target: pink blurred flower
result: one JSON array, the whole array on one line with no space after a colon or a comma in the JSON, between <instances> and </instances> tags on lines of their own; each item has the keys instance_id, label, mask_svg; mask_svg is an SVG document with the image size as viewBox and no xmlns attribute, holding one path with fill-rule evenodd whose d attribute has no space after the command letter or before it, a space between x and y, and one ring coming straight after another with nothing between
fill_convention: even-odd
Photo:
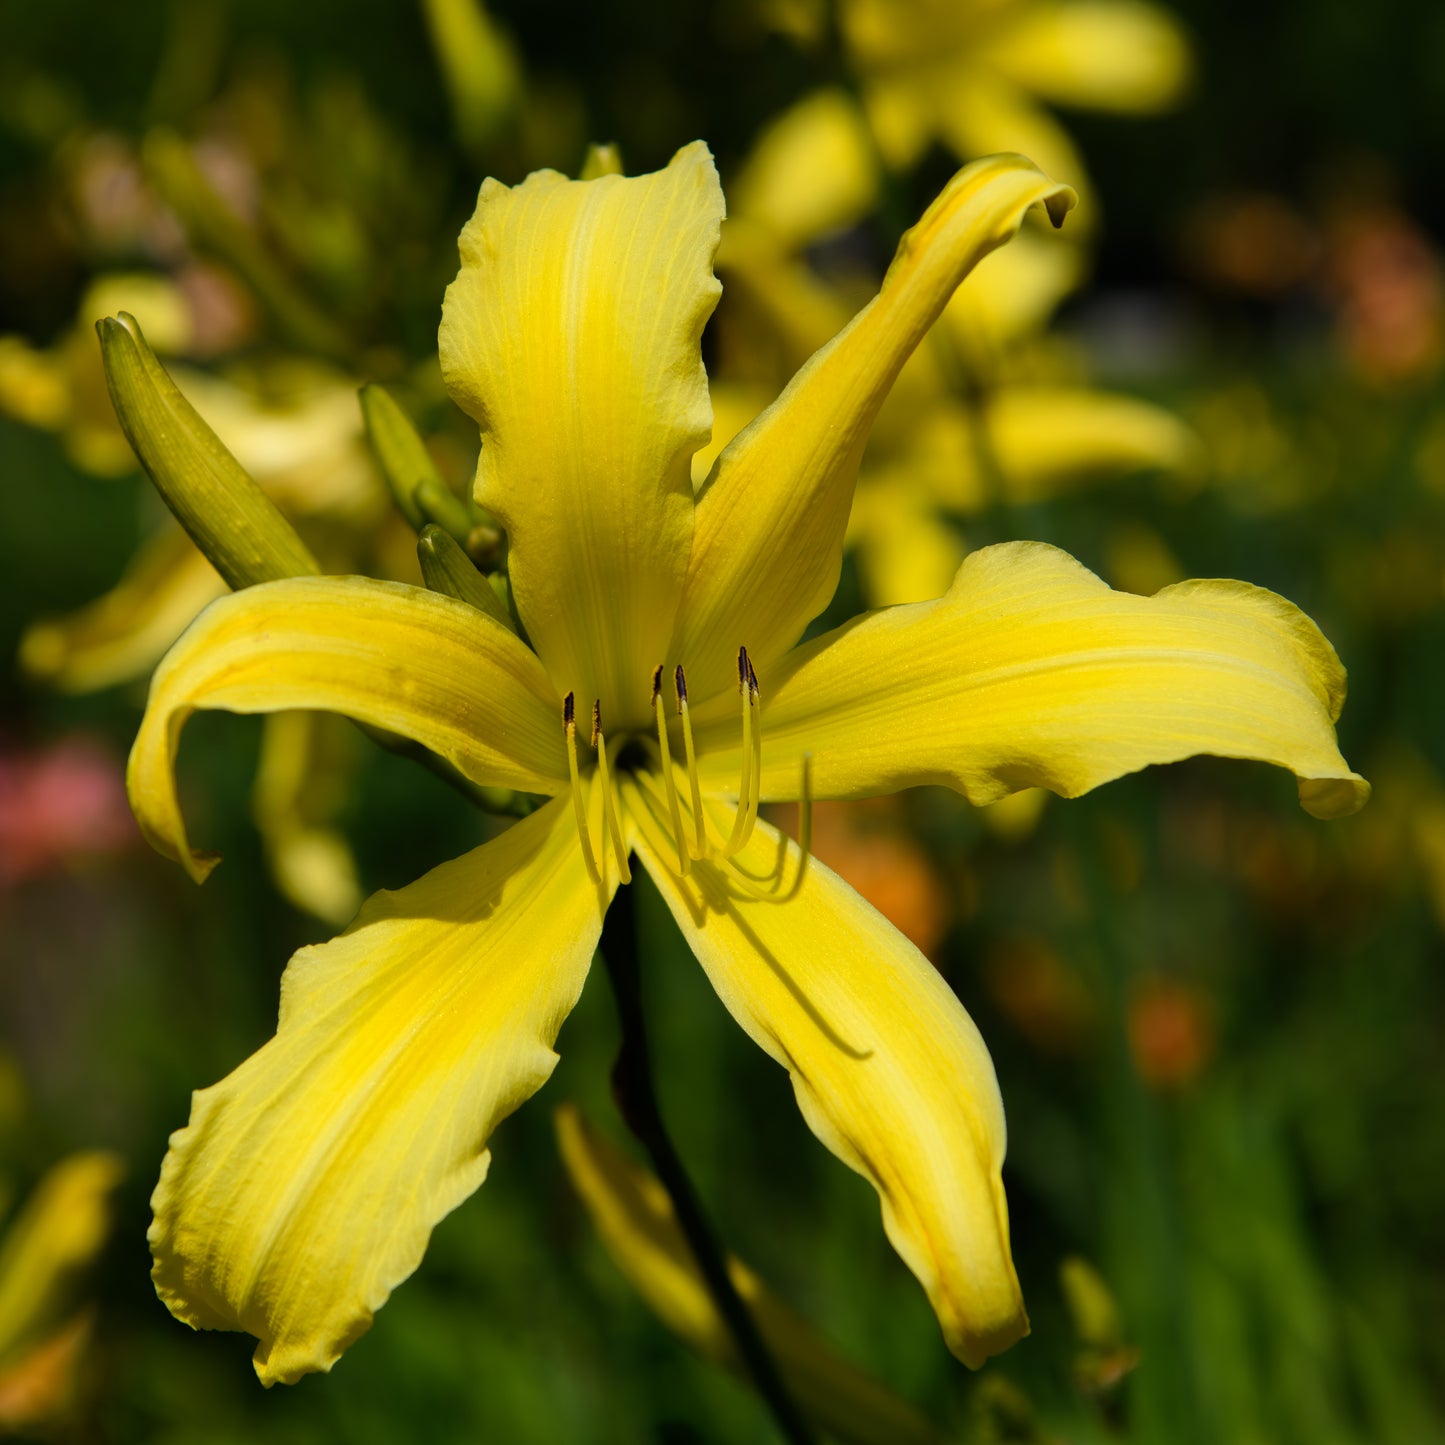
<instances>
[{"instance_id":1,"label":"pink blurred flower","mask_svg":"<svg viewBox=\"0 0 1445 1445\"><path fill-rule=\"evenodd\" d=\"M42 749L0 748L0 888L64 867L73 860L113 852L132 843L139 836L128 809L120 762L93 741L68 739Z\"/></svg>"}]
</instances>

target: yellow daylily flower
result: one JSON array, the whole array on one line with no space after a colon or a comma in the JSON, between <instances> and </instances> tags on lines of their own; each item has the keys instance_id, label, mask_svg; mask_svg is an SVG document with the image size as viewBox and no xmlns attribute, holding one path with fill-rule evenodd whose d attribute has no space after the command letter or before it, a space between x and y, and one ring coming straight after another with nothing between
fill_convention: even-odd
<instances>
[{"instance_id":1,"label":"yellow daylily flower","mask_svg":"<svg viewBox=\"0 0 1445 1445\"><path fill-rule=\"evenodd\" d=\"M574 1105L558 1108L555 1121L559 1149L569 1177L607 1250L625 1276L659 1318L703 1357L738 1374L746 1374L727 1326L718 1311L662 1183L586 1122ZM800 1316L779 1299L759 1276L739 1259L729 1257L727 1264L733 1285L749 1309L795 1400L819 1426L845 1445L944 1445L945 1437L918 1410L847 1361Z\"/></svg>"},{"instance_id":2,"label":"yellow daylily flower","mask_svg":"<svg viewBox=\"0 0 1445 1445\"><path fill-rule=\"evenodd\" d=\"M876 147L893 170L909 170L936 140L964 159L995 151L1019 151L1030 155L1049 173L1083 177L1084 169L1069 133L1044 107L1050 103L1122 114L1151 114L1175 105L1187 87L1191 70L1188 40L1170 12L1148 0L842 0L838 17L847 59L857 75ZM826 29L825 7L788 0L768 0L775 24L808 42L820 41Z\"/></svg>"},{"instance_id":3,"label":"yellow daylily flower","mask_svg":"<svg viewBox=\"0 0 1445 1445\"><path fill-rule=\"evenodd\" d=\"M216 859L189 847L173 770L184 723L197 709L337 711L428 746L476 783L539 793L549 800L493 841L366 905L348 931L291 959L275 1038L222 1082L196 1095L189 1125L174 1136L154 1199L154 1277L164 1302L192 1326L249 1330L266 1384L329 1368L421 1258L431 1228L485 1177L490 1130L551 1073L557 1031L582 988L609 900L641 860L730 1013L789 1072L807 1125L879 1192L886 1235L927 1291L952 1352L976 1367L1028 1328L1007 1242L1003 1104L978 1030L929 961L838 879L756 814L759 800L858 796L927 782L953 785L979 803L1034 784L1072 795L1147 764L1205 752L1275 761L1297 773L1302 803L1319 817L1354 811L1368 792L1334 744L1345 675L1315 625L1284 600L1236 582L1188 582L1150 599L1116 594L1058 550L1024 543L976 552L940 600L868 615L800 647L797 639L834 593L859 456L889 387L962 278L1039 204L1061 221L1073 195L1018 157L993 158L962 169L904 239L880 292L724 451L695 496L688 465L711 420L699 337L720 290L711 270L724 203L709 153L696 142L653 175L573 181L542 171L514 188L485 182L444 307L439 350L448 388L483 431L476 500L507 528L512 596L527 638L455 598L369 578L300 577L257 585L212 603L159 667L128 771L133 807L153 843L203 879Z\"/></svg>"}]
</instances>

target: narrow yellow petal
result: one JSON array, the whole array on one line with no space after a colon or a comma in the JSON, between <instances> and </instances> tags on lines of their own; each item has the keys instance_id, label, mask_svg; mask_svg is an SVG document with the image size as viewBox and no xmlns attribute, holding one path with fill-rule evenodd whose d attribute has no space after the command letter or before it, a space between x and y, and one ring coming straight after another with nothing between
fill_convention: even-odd
<instances>
[{"instance_id":1,"label":"narrow yellow petal","mask_svg":"<svg viewBox=\"0 0 1445 1445\"><path fill-rule=\"evenodd\" d=\"M960 530L941 517L933 499L925 495L902 466L880 473L871 473L859 486L848 532L866 599L872 606L887 606L933 599L948 587L967 551Z\"/></svg>"},{"instance_id":2,"label":"narrow yellow petal","mask_svg":"<svg viewBox=\"0 0 1445 1445\"><path fill-rule=\"evenodd\" d=\"M1093 202L1085 165L1069 133L1059 121L1027 91L1000 74L973 64L971 56L968 63L956 67L932 87L934 125L943 141L960 159L1013 150L1027 156L1048 174L1066 177L1084 201L1077 221L1071 228L1074 240L1081 240L1097 222L1097 209Z\"/></svg>"},{"instance_id":3,"label":"narrow yellow petal","mask_svg":"<svg viewBox=\"0 0 1445 1445\"><path fill-rule=\"evenodd\" d=\"M973 264L1013 236L1031 205L1043 203L1060 222L1073 196L1019 157L996 157L961 170L901 243L878 296L798 373L778 401L745 429L721 455L698 500L694 543L674 651L683 659L700 698L723 689L740 643L765 670L829 601L836 586L858 463L873 420L902 366Z\"/></svg>"},{"instance_id":4,"label":"narrow yellow petal","mask_svg":"<svg viewBox=\"0 0 1445 1445\"><path fill-rule=\"evenodd\" d=\"M552 794L568 785L556 702L539 662L516 636L465 604L423 589L360 578L294 578L251 587L218 600L202 614L158 668L127 771L130 800L143 831L159 851L182 862L199 882L209 873L217 858L189 850L175 787L174 764L184 722L199 708L249 713L302 709L336 712L416 741L449 761L466 777L478 783Z\"/></svg>"},{"instance_id":5,"label":"narrow yellow petal","mask_svg":"<svg viewBox=\"0 0 1445 1445\"><path fill-rule=\"evenodd\" d=\"M648 725L651 674L670 637L692 537L691 454L707 442L712 422L699 338L721 290L711 271L723 206L712 158L700 143L684 148L663 171L629 180L612 174L581 183L541 171L514 189L487 180L460 242L462 268L447 293L440 336L441 365L450 393L483 429L475 499L505 525L509 540L509 568L518 611L559 692L600 700L611 727L626 729Z\"/></svg>"},{"instance_id":6,"label":"narrow yellow petal","mask_svg":"<svg viewBox=\"0 0 1445 1445\"><path fill-rule=\"evenodd\" d=\"M865 120L853 99L840 89L825 89L811 93L772 122L762 133L729 192L732 213L765 228L778 243L789 248L801 247L825 233L858 221L873 208L877 189L877 165Z\"/></svg>"},{"instance_id":7,"label":"narrow yellow petal","mask_svg":"<svg viewBox=\"0 0 1445 1445\"><path fill-rule=\"evenodd\" d=\"M976 63L1005 75L1016 84L1050 100L1068 105L1126 113L1150 113L1167 108L1181 97L1191 72L1188 43L1177 22L1167 11L1144 0L1039 0L1016 9L1017 18L998 27L980 48Z\"/></svg>"},{"instance_id":8,"label":"narrow yellow petal","mask_svg":"<svg viewBox=\"0 0 1445 1445\"><path fill-rule=\"evenodd\" d=\"M261 755L252 791L252 813L263 839L270 871L284 895L296 906L339 928L354 916L362 899L355 861L344 835L331 825L348 789L350 754L345 745L357 736L342 719L322 713L290 711L273 714L265 719Z\"/></svg>"},{"instance_id":9,"label":"narrow yellow petal","mask_svg":"<svg viewBox=\"0 0 1445 1445\"><path fill-rule=\"evenodd\" d=\"M221 1083L195 1094L189 1126L174 1135L152 1203L153 1278L166 1306L193 1327L246 1330L258 1338L255 1367L266 1385L325 1369L364 1331L393 1288L417 1268L433 1226L479 1186L489 1167L487 1140L495 1126L545 1082L557 1060L551 1045L582 987L598 936L604 901L584 873L569 802L559 798L491 842L397 892L374 895L347 933L295 955L284 976L278 1033Z\"/></svg>"},{"instance_id":10,"label":"narrow yellow petal","mask_svg":"<svg viewBox=\"0 0 1445 1445\"><path fill-rule=\"evenodd\" d=\"M1094 477L1111 477L1146 468L1183 473L1202 465L1203 449L1199 438L1182 420L1164 408L1132 396L1083 389L1015 387L1002 391L984 407L988 443L997 462L1004 498L1016 502L1030 502L1056 494L1071 482Z\"/></svg>"},{"instance_id":11,"label":"narrow yellow petal","mask_svg":"<svg viewBox=\"0 0 1445 1445\"><path fill-rule=\"evenodd\" d=\"M67 616L44 619L30 626L22 638L19 659L26 673L64 692L85 693L146 676L204 606L226 593L226 585L190 539L177 527L143 545L114 589Z\"/></svg>"},{"instance_id":12,"label":"narrow yellow petal","mask_svg":"<svg viewBox=\"0 0 1445 1445\"><path fill-rule=\"evenodd\" d=\"M569 1105L558 1109L555 1120L561 1155L570 1177L609 1253L628 1280L664 1323L703 1356L737 1373L743 1373L727 1329L717 1311L660 1181L632 1161ZM846 1445L943 1445L944 1437L912 1406L840 1356L804 1319L791 1310L744 1263L729 1257L729 1273L800 1407L831 1436Z\"/></svg>"},{"instance_id":13,"label":"narrow yellow petal","mask_svg":"<svg viewBox=\"0 0 1445 1445\"><path fill-rule=\"evenodd\" d=\"M1332 729L1345 697L1345 669L1314 623L1292 604L1263 589L1233 581L1190 581L1147 598L1116 592L1065 553L1041 543L1010 543L984 549L966 558L949 592L932 602L874 612L799 648L779 664L763 696L764 797L794 796L803 752L810 751L817 797L862 796L925 783L953 786L976 804L988 804L1022 787L1041 786L1070 797L1150 764L1171 762L1204 753L1269 762L1295 772L1303 807L1322 819L1354 812L1368 798L1368 784L1341 758ZM720 699L696 710L699 767L711 787L724 788L739 764L735 726Z\"/></svg>"},{"instance_id":14,"label":"narrow yellow petal","mask_svg":"<svg viewBox=\"0 0 1445 1445\"><path fill-rule=\"evenodd\" d=\"M669 836L655 801L634 789L635 846L727 1009L756 1043L789 1071L803 1117L819 1140L878 1190L888 1239L927 1291L951 1351L972 1367L1013 1344L1028 1327L1009 1251L1007 1212L1001 1180L1005 1143L1004 1115L991 1060L972 1020L929 961L888 922L815 859L799 884L774 899L751 898L728 866L699 861L684 880L671 871ZM751 876L768 876L786 846L785 873L790 879L799 865L798 849L762 821L735 862Z\"/></svg>"},{"instance_id":15,"label":"narrow yellow petal","mask_svg":"<svg viewBox=\"0 0 1445 1445\"><path fill-rule=\"evenodd\" d=\"M1000 356L1010 345L1041 330L1059 304L1080 283L1085 269L1083 251L1077 246L1060 245L1056 237L1026 230L1012 243L981 261L973 282L957 291L941 316L940 327L963 361L985 380L991 377Z\"/></svg>"}]
</instances>

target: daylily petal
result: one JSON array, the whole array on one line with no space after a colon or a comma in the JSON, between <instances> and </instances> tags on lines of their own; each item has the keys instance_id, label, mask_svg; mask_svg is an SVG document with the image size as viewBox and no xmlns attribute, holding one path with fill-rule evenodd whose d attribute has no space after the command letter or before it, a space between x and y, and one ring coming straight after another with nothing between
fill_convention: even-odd
<instances>
[{"instance_id":1,"label":"daylily petal","mask_svg":"<svg viewBox=\"0 0 1445 1445\"><path fill-rule=\"evenodd\" d=\"M916 485L904 466L881 473L871 473L858 490L848 531L866 598L875 607L933 599L948 587L967 551L960 532L940 516L933 499Z\"/></svg>"},{"instance_id":2,"label":"daylily petal","mask_svg":"<svg viewBox=\"0 0 1445 1445\"><path fill-rule=\"evenodd\" d=\"M955 67L945 83L935 86L935 122L942 139L959 157L986 155L999 151L1016 151L1030 157L1046 174L1066 177L1085 201L1071 230L1075 240L1081 239L1097 221L1084 163L1067 130L1027 92L995 72L986 71L970 63Z\"/></svg>"},{"instance_id":3,"label":"daylily petal","mask_svg":"<svg viewBox=\"0 0 1445 1445\"><path fill-rule=\"evenodd\" d=\"M1045 203L1058 223L1072 203L1072 191L1050 181L1021 157L995 157L962 169L903 240L878 296L797 374L779 399L724 450L698 500L693 549L673 653L685 663L700 697L725 687L740 643L765 667L791 645L832 596L840 570L843 541L858 464L871 424L901 367L974 263L1014 235L1031 205Z\"/></svg>"},{"instance_id":4,"label":"daylily petal","mask_svg":"<svg viewBox=\"0 0 1445 1445\"><path fill-rule=\"evenodd\" d=\"M141 548L114 589L67 616L44 619L28 628L21 641L19 660L27 673L64 692L85 693L146 676L206 604L227 593L225 582L180 528L170 528Z\"/></svg>"},{"instance_id":5,"label":"daylily petal","mask_svg":"<svg viewBox=\"0 0 1445 1445\"><path fill-rule=\"evenodd\" d=\"M584 871L569 800L557 799L498 838L397 892L376 894L344 935L295 954L284 976L277 1036L220 1083L195 1094L189 1126L173 1135L155 1196L151 1241L157 1290L172 1312L196 1328L242 1329L258 1337L255 1367L263 1383L292 1382L308 1371L327 1370L368 1325L393 1288L417 1268L433 1226L481 1185L490 1162L487 1139L496 1125L543 1084L557 1062L552 1043L582 987L600 930L603 901Z\"/></svg>"},{"instance_id":6,"label":"daylily petal","mask_svg":"<svg viewBox=\"0 0 1445 1445\"><path fill-rule=\"evenodd\" d=\"M933 506L968 515L996 503L1024 504L1057 495L1090 480L1115 478L1146 467L1185 475L1202 463L1202 446L1193 430L1169 411L1138 398L1080 388L1016 386L1004 388L975 402L940 400L915 424L910 441L892 465L886 486L906 485L911 494L930 497ZM866 482L859 487L859 500L875 483L865 467ZM952 573L928 596L937 596L951 581Z\"/></svg>"},{"instance_id":7,"label":"daylily petal","mask_svg":"<svg viewBox=\"0 0 1445 1445\"><path fill-rule=\"evenodd\" d=\"M1136 397L1086 389L1016 387L1003 390L984 406L988 441L997 460L1006 499L1022 503L1054 495L1067 481L1094 476L1115 476L1146 467L1184 473L1202 462L1203 447L1193 430L1169 410Z\"/></svg>"},{"instance_id":8,"label":"daylily petal","mask_svg":"<svg viewBox=\"0 0 1445 1445\"><path fill-rule=\"evenodd\" d=\"M218 859L189 850L175 786L174 764L183 725L198 708L250 713L303 709L337 712L421 743L479 783L552 794L566 788L568 778L558 704L539 661L515 635L467 605L424 589L361 578L303 577L257 585L218 600L200 616L158 668L129 764L127 782L132 807L145 834L159 851L181 862L201 882Z\"/></svg>"},{"instance_id":9,"label":"daylily petal","mask_svg":"<svg viewBox=\"0 0 1445 1445\"><path fill-rule=\"evenodd\" d=\"M1037 0L1016 10L1017 19L1000 26L979 48L978 63L1009 77L1015 83L1047 99L1064 104L1127 113L1148 113L1163 109L1179 98L1190 75L1189 46L1177 22L1166 11L1140 0Z\"/></svg>"},{"instance_id":10,"label":"daylily petal","mask_svg":"<svg viewBox=\"0 0 1445 1445\"><path fill-rule=\"evenodd\" d=\"M252 813L265 844L268 866L280 890L296 906L339 928L353 918L362 899L354 858L345 836L331 824L347 791L344 744L357 736L343 720L324 713L289 711L272 714L265 719L261 755L252 792Z\"/></svg>"},{"instance_id":11,"label":"daylily petal","mask_svg":"<svg viewBox=\"0 0 1445 1445\"><path fill-rule=\"evenodd\" d=\"M588 701L599 696L613 728L647 719L651 673L670 637L690 545L693 507L688 459L710 436L711 414L700 350L700 335L721 291L711 271L724 203L707 147L698 142L681 150L665 170L631 180L612 175L581 183L541 171L513 189L488 179L460 242L463 267L447 292L440 335L441 364L449 392L483 428L475 496L508 530L510 575L519 613L558 688Z\"/></svg>"},{"instance_id":12,"label":"daylily petal","mask_svg":"<svg viewBox=\"0 0 1445 1445\"><path fill-rule=\"evenodd\" d=\"M1060 302L1079 284L1085 269L1081 248L1058 244L1057 239L1027 229L1013 242L980 262L973 284L958 289L940 317L941 330L971 365L982 370L996 363L999 353L1018 340L1041 330Z\"/></svg>"},{"instance_id":13,"label":"daylily petal","mask_svg":"<svg viewBox=\"0 0 1445 1445\"><path fill-rule=\"evenodd\" d=\"M763 794L775 798L796 796L803 752L811 750L814 793L820 797L862 796L920 784L950 785L980 805L1023 787L1041 786L1070 797L1142 767L1204 753L1266 761L1294 771L1305 810L1322 819L1352 813L1365 803L1369 785L1341 758L1332 729L1345 697L1345 670L1315 624L1292 604L1263 589L1233 581L1189 581L1147 598L1114 591L1067 554L1040 543L1009 543L984 549L967 557L948 593L935 601L868 614L796 650L762 681ZM729 727L720 703L699 709L694 724L704 779L721 788L738 775L736 722Z\"/></svg>"},{"instance_id":14,"label":"daylily petal","mask_svg":"<svg viewBox=\"0 0 1445 1445\"><path fill-rule=\"evenodd\" d=\"M779 243L790 248L803 246L831 230L856 223L873 207L877 188L877 165L865 120L853 99L840 89L823 89L807 95L767 126L729 190L733 214L765 227Z\"/></svg>"},{"instance_id":15,"label":"daylily petal","mask_svg":"<svg viewBox=\"0 0 1445 1445\"><path fill-rule=\"evenodd\" d=\"M928 1293L951 1351L974 1368L1027 1333L1027 1322L1009 1251L1007 1210L1000 1176L1006 1142L1003 1109L990 1057L968 1014L928 960L877 912L815 859L794 892L800 851L763 822L736 860L749 874L766 878L786 847L780 897L761 900L746 895L729 869L700 862L682 879L669 866L673 848L661 817L635 787L638 852L717 992L740 1026L789 1073L806 1123L823 1143L878 1190L887 1237Z\"/></svg>"},{"instance_id":16,"label":"daylily petal","mask_svg":"<svg viewBox=\"0 0 1445 1445\"><path fill-rule=\"evenodd\" d=\"M726 1325L720 1317L661 1183L631 1160L569 1105L559 1109L555 1117L560 1152L571 1179L612 1259L661 1320L701 1355L737 1373L743 1372ZM848 1362L800 1316L786 1306L750 1268L730 1256L728 1271L799 1406L831 1436L847 1445L944 1445L944 1438L915 1408Z\"/></svg>"}]
</instances>

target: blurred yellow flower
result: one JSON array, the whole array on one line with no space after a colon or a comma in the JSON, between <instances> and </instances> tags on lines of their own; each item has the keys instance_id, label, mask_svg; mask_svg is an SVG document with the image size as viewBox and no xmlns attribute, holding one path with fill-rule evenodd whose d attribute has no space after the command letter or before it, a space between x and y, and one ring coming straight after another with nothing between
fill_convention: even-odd
<instances>
[{"instance_id":1,"label":"blurred yellow flower","mask_svg":"<svg viewBox=\"0 0 1445 1445\"><path fill-rule=\"evenodd\" d=\"M1172 107L1186 90L1191 69L1188 43L1178 22L1162 7L1143 0L841 0L837 14L847 60L858 77L868 121L883 161L894 170L911 169L935 140L963 160L999 150L1027 153L1048 173L1084 180L1084 166L1066 130L1044 106L1050 103L1122 114L1150 114ZM825 0L763 0L777 25L810 44L819 42L827 29Z\"/></svg>"},{"instance_id":2,"label":"blurred yellow flower","mask_svg":"<svg viewBox=\"0 0 1445 1445\"><path fill-rule=\"evenodd\" d=\"M0 1241L0 1431L30 1432L53 1424L71 1402L77 1368L90 1331L90 1311L77 1304L77 1281L101 1250L110 1229L109 1199L123 1172L123 1162L112 1153L97 1151L70 1155L47 1172Z\"/></svg>"},{"instance_id":3,"label":"blurred yellow flower","mask_svg":"<svg viewBox=\"0 0 1445 1445\"><path fill-rule=\"evenodd\" d=\"M1081 280L1084 265L1076 248L1058 246L1040 232L1026 229L1012 245L981 260L977 282L953 295L929 339L908 360L869 439L849 535L867 598L874 605L925 600L945 589L967 549L951 518L976 514L993 503L1031 503L1078 485L1147 468L1186 473L1198 463L1199 445L1192 431L1170 412L1140 399L1094 389L1075 356L1039 335L1056 306ZM868 213L877 197L866 119L849 96L824 90L801 102L764 131L739 175L718 261L731 290L714 393L718 411L712 445L693 460L697 483L723 445L766 404L777 384L845 324L867 283L835 265L826 280L805 259L804 246Z\"/></svg>"},{"instance_id":4,"label":"blurred yellow flower","mask_svg":"<svg viewBox=\"0 0 1445 1445\"><path fill-rule=\"evenodd\" d=\"M475 499L507 530L511 592L528 640L455 598L372 579L307 576L258 584L213 603L158 669L128 774L133 807L148 837L202 880L216 859L189 848L172 772L184 722L196 709L337 711L427 746L476 783L543 794L549 801L498 838L397 892L376 895L341 937L297 954L285 974L278 1035L223 1082L196 1095L189 1126L174 1136L154 1199L154 1277L164 1302L192 1326L249 1330L264 1383L329 1368L421 1258L432 1226L483 1181L491 1129L549 1077L556 1034L582 988L610 897L640 858L727 1008L755 1041L790 1072L804 1118L820 1140L877 1188L887 1236L927 1291L950 1350L975 1367L1028 1328L1007 1240L1003 1108L988 1052L960 1002L924 957L829 871L756 815L760 800L858 797L939 782L982 804L1032 784L1072 796L1142 766L1206 752L1271 761L1294 771L1304 807L1322 818L1354 811L1368 794L1334 744L1344 671L1315 625L1280 597L1233 582L1187 582L1148 599L1117 593L1053 547L1016 543L975 552L940 599L873 613L798 646L836 587L857 465L869 427L905 361L977 260L1009 239L1035 204L1062 220L1073 196L1018 157L992 158L961 170L905 238L880 291L724 451L695 495L688 467L711 422L699 337L720 290L712 274L723 200L706 147L694 143L654 175L573 181L542 171L515 188L485 183L442 314L441 357L448 388L483 430ZM666 717L663 680L673 683L679 714Z\"/></svg>"}]
</instances>

